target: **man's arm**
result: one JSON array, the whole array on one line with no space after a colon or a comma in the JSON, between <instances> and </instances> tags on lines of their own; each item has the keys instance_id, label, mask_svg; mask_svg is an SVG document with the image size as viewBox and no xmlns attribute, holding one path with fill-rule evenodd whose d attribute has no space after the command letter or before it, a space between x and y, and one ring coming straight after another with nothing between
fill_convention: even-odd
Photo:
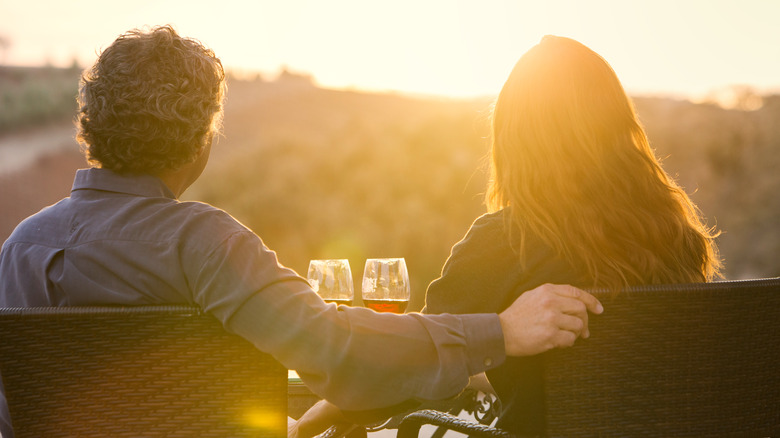
<instances>
[{"instance_id":1,"label":"man's arm","mask_svg":"<svg viewBox=\"0 0 780 438\"><path fill-rule=\"evenodd\" d=\"M470 375L492 368L504 361L504 339L499 318L497 314L463 315L436 315L376 313L368 309L325 304L309 287L305 281L285 281L267 287L248 300L225 324L228 329L251 341L261 350L272 354L285 366L296 371L313 392L347 410L366 410L395 405L412 398L439 399L455 396L466 384Z\"/></svg>"},{"instance_id":2,"label":"man's arm","mask_svg":"<svg viewBox=\"0 0 780 438\"><path fill-rule=\"evenodd\" d=\"M226 324L229 329L250 340L262 350L271 353L288 368L296 369L313 392L347 410L365 410L395 405L411 398L440 399L454 396L467 384L469 376L493 368L503 362L506 353L513 355L531 355L558 346L572 345L577 336L586 335L588 307L599 313L598 302L590 294L568 286L545 285L524 294L500 315L490 314L459 315L381 314L362 308L338 307L323 303L304 281L284 281L268 287L251 298Z\"/></svg>"},{"instance_id":3,"label":"man's arm","mask_svg":"<svg viewBox=\"0 0 780 438\"><path fill-rule=\"evenodd\" d=\"M499 316L495 313L454 315L450 314L429 315L376 313L368 309L325 304L313 291L306 280L278 263L275 253L267 249L254 233L235 224L228 215L210 221L234 230L227 232L197 258L197 251L184 252L194 258L183 263L193 290L193 300L221 320L224 326L273 356L289 369L295 369L312 391L346 410L364 410L388 407L413 399L441 399L454 396L467 384L469 376L496 367L504 361L506 352L514 355L533 354L556 345L563 345L561 331L574 330L572 338L581 333L586 324L573 325L571 321L586 318L585 306L576 306L577 298L568 297L576 289L550 285L539 288L538 300L520 299Z\"/></svg>"},{"instance_id":4,"label":"man's arm","mask_svg":"<svg viewBox=\"0 0 780 438\"><path fill-rule=\"evenodd\" d=\"M546 284L523 294L507 309L498 316L504 330L506 351L510 355L522 355L537 354L555 347L567 347L572 345L578 336L586 338L590 335L587 329L588 311L597 314L603 313L603 307L594 296L573 287ZM332 403L323 400L315 405L289 428L288 438L309 438L322 432L335 423L347 423L352 420Z\"/></svg>"}]
</instances>

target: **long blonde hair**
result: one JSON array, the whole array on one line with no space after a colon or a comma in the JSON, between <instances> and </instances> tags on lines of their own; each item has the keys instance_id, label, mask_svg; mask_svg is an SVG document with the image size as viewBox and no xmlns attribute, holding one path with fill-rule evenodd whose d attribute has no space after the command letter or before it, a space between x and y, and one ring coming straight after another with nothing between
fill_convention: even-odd
<instances>
[{"instance_id":1,"label":"long blonde hair","mask_svg":"<svg viewBox=\"0 0 780 438\"><path fill-rule=\"evenodd\" d=\"M529 249L526 244L529 233L538 236L574 266L583 267L595 286L604 286L616 290L627 285L708 281L719 275L720 261L714 241L715 232L704 225L698 210L686 194L662 169L637 118L632 104L613 70L602 57L578 42L567 38L547 36L518 60L494 106L491 170L486 202L492 212L509 206L507 218L516 250L522 261Z\"/></svg>"}]
</instances>

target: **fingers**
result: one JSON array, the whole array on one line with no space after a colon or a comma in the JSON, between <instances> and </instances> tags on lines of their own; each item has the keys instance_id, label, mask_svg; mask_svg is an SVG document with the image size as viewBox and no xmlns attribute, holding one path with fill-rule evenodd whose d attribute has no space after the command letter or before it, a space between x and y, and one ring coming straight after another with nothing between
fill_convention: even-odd
<instances>
[{"instance_id":1,"label":"fingers","mask_svg":"<svg viewBox=\"0 0 780 438\"><path fill-rule=\"evenodd\" d=\"M546 284L520 294L513 304L498 315L504 333L505 345L508 356L523 356L537 354L551 348L572 346L577 337L588 338L590 334L588 326L589 320L589 311L596 314L604 312L602 305L593 295L572 286Z\"/></svg>"},{"instance_id":2,"label":"fingers","mask_svg":"<svg viewBox=\"0 0 780 438\"><path fill-rule=\"evenodd\" d=\"M574 316L566 314L561 314L556 317L555 325L561 330L570 332L574 334L576 339L577 335L585 338L589 337L589 334L587 326L587 319L583 321L579 316Z\"/></svg>"},{"instance_id":3,"label":"fingers","mask_svg":"<svg viewBox=\"0 0 780 438\"><path fill-rule=\"evenodd\" d=\"M565 330L561 330L552 338L553 347L558 348L564 348L573 346L577 338L577 335L570 331Z\"/></svg>"},{"instance_id":4,"label":"fingers","mask_svg":"<svg viewBox=\"0 0 780 438\"><path fill-rule=\"evenodd\" d=\"M566 320L570 321L570 325L577 323L582 327L576 327L576 330L570 330L587 339L590 335L588 327L589 317L588 311L586 305L581 301L577 299L565 297L559 297L557 310L561 312L561 316L567 316ZM570 329L562 326L559 327L568 330Z\"/></svg>"},{"instance_id":5,"label":"fingers","mask_svg":"<svg viewBox=\"0 0 780 438\"><path fill-rule=\"evenodd\" d=\"M592 313L597 314L601 314L604 310L603 306L597 298L591 294L582 290L569 285L555 285L555 292L559 295L564 297L573 298L578 300L585 304L586 308Z\"/></svg>"},{"instance_id":6,"label":"fingers","mask_svg":"<svg viewBox=\"0 0 780 438\"><path fill-rule=\"evenodd\" d=\"M568 285L548 285L542 287L549 289L553 292L552 296L557 297L555 301L554 305L557 310L565 315L571 315L572 317L560 319L566 323L558 326L564 330L568 330L583 338L587 338L590 336L589 327L589 316L588 311L598 314L602 313L604 309L600 302L591 294L575 287Z\"/></svg>"}]
</instances>

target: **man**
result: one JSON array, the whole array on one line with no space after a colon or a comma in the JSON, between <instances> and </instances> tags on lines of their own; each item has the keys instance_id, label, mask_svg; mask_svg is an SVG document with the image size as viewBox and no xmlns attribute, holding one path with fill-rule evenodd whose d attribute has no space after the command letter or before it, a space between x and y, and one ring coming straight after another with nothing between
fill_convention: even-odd
<instances>
[{"instance_id":1,"label":"man","mask_svg":"<svg viewBox=\"0 0 780 438\"><path fill-rule=\"evenodd\" d=\"M225 77L219 58L195 40L180 37L170 26L145 31L134 30L120 36L82 77L79 99L78 138L95 168L77 171L71 196L23 221L0 250L0 307L175 303L197 304L219 319L228 331L237 333L299 373L313 391L344 410L383 408L415 398L440 399L459 393L471 376L501 364L506 355L528 355L573 344L578 336L587 337L588 310L601 313L601 305L593 296L572 287L547 285L525 293L502 314L463 315L378 314L366 309L324 304L310 288L307 281L278 263L274 252L265 247L260 238L223 211L202 203L176 200L199 176L207 163L212 140L221 122ZM7 423L2 436L12 437Z\"/></svg>"}]
</instances>

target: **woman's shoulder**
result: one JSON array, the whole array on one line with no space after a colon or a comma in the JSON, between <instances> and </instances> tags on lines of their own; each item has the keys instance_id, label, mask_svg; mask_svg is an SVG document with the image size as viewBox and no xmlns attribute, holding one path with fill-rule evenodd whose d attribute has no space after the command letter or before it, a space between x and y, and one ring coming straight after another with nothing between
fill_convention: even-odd
<instances>
[{"instance_id":1,"label":"woman's shoulder","mask_svg":"<svg viewBox=\"0 0 780 438\"><path fill-rule=\"evenodd\" d=\"M499 226L503 227L508 214L508 208L504 208L493 212L486 213L476 218L471 226Z\"/></svg>"},{"instance_id":2,"label":"woman's shoulder","mask_svg":"<svg viewBox=\"0 0 780 438\"><path fill-rule=\"evenodd\" d=\"M481 265L497 258L506 257L511 250L508 238L508 234L505 230L504 210L485 214L474 220L463 238L452 247L448 263L474 263Z\"/></svg>"},{"instance_id":3,"label":"woman's shoulder","mask_svg":"<svg viewBox=\"0 0 780 438\"><path fill-rule=\"evenodd\" d=\"M492 240L496 239L503 241L507 239L506 228L506 210L503 209L498 211L484 214L475 219L471 225L464 239L464 240L475 239L482 241L486 239Z\"/></svg>"},{"instance_id":4,"label":"woman's shoulder","mask_svg":"<svg viewBox=\"0 0 780 438\"><path fill-rule=\"evenodd\" d=\"M451 253L444 265L441 275L429 285L426 296L426 311L432 313L466 313L495 312L498 307L497 302L503 302L503 294L513 289L511 285L519 271L517 264L518 260L507 241L504 229L503 213L499 211L483 215L474 220L465 237L452 247Z\"/></svg>"}]
</instances>

